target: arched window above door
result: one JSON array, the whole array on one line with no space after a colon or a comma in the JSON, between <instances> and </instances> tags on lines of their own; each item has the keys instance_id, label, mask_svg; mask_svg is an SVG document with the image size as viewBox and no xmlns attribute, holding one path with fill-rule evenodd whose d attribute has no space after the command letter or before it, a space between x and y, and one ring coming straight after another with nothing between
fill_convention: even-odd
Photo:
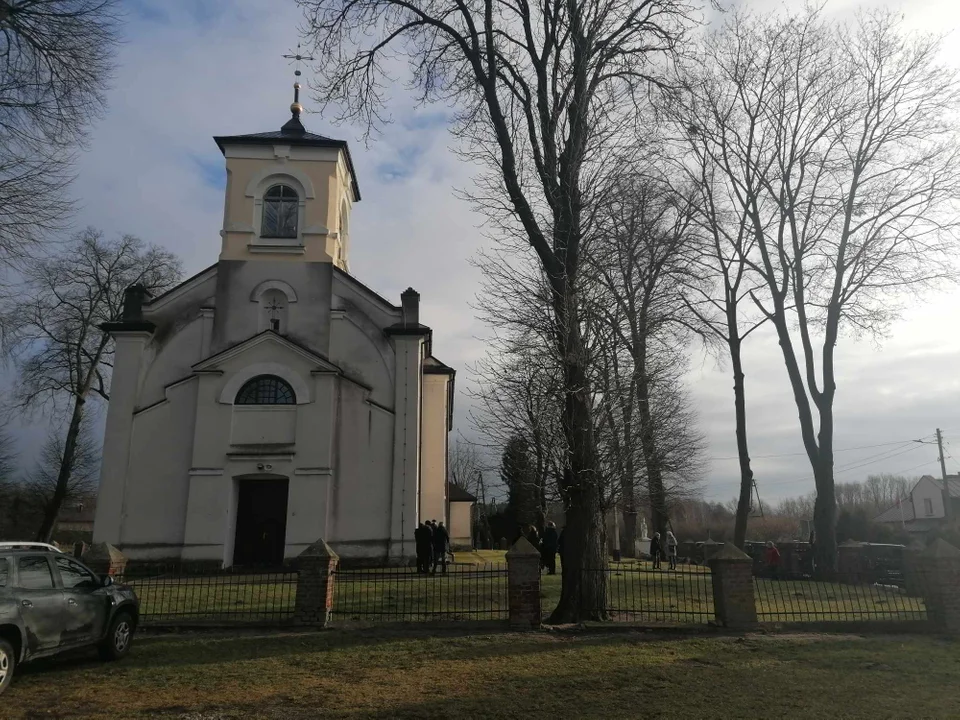
<instances>
[{"instance_id":1,"label":"arched window above door","mask_svg":"<svg viewBox=\"0 0 960 720\"><path fill-rule=\"evenodd\" d=\"M277 376L267 375L260 375L249 380L241 387L234 401L234 405L291 405L296 404L296 396L291 386L285 381Z\"/></svg>"}]
</instances>

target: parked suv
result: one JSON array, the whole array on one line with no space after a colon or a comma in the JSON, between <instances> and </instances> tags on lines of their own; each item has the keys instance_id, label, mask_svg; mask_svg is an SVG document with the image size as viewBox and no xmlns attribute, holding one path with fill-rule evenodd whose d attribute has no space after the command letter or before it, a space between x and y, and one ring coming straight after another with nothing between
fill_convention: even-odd
<instances>
[{"instance_id":1,"label":"parked suv","mask_svg":"<svg viewBox=\"0 0 960 720\"><path fill-rule=\"evenodd\" d=\"M139 602L132 588L114 583L110 576L99 577L82 563L51 546L38 543L0 543L0 695L10 683L15 667L21 663L75 649L96 646L104 659L119 659L127 654L138 620Z\"/></svg>"}]
</instances>

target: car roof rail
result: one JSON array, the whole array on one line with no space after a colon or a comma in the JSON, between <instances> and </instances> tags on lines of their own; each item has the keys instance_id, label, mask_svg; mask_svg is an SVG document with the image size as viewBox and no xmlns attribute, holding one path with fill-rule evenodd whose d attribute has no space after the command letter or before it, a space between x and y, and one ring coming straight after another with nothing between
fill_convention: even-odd
<instances>
[{"instance_id":1,"label":"car roof rail","mask_svg":"<svg viewBox=\"0 0 960 720\"><path fill-rule=\"evenodd\" d=\"M4 541L0 543L0 549L8 549L42 550L51 551L63 554L59 548L51 544L39 542L23 541Z\"/></svg>"}]
</instances>

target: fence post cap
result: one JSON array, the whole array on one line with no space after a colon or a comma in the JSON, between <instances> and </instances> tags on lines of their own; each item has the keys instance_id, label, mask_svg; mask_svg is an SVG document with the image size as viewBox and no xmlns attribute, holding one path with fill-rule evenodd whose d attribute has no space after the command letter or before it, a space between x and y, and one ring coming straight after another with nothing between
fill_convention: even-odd
<instances>
[{"instance_id":1,"label":"fence post cap","mask_svg":"<svg viewBox=\"0 0 960 720\"><path fill-rule=\"evenodd\" d=\"M927 549L924 555L931 558L960 558L960 550L941 538L937 538Z\"/></svg>"},{"instance_id":2,"label":"fence post cap","mask_svg":"<svg viewBox=\"0 0 960 720\"><path fill-rule=\"evenodd\" d=\"M506 554L507 558L513 557L534 556L539 557L540 553L530 542L527 538L521 536L514 545L510 548Z\"/></svg>"},{"instance_id":3,"label":"fence post cap","mask_svg":"<svg viewBox=\"0 0 960 720\"><path fill-rule=\"evenodd\" d=\"M125 555L117 548L111 544L104 542L90 545L81 558L86 562L107 560L112 562L117 561L122 561L126 559Z\"/></svg>"},{"instance_id":4,"label":"fence post cap","mask_svg":"<svg viewBox=\"0 0 960 720\"><path fill-rule=\"evenodd\" d=\"M710 561L752 561L751 557L741 550L736 547L733 543L724 543L722 547L711 556Z\"/></svg>"},{"instance_id":5,"label":"fence post cap","mask_svg":"<svg viewBox=\"0 0 960 720\"><path fill-rule=\"evenodd\" d=\"M331 549L323 539L319 539L312 544L299 554L298 558L326 558L334 560L339 560L339 556Z\"/></svg>"},{"instance_id":6,"label":"fence post cap","mask_svg":"<svg viewBox=\"0 0 960 720\"><path fill-rule=\"evenodd\" d=\"M704 541L703 542L704 545L716 546L722 544L713 539L708 537L708 539Z\"/></svg>"}]
</instances>

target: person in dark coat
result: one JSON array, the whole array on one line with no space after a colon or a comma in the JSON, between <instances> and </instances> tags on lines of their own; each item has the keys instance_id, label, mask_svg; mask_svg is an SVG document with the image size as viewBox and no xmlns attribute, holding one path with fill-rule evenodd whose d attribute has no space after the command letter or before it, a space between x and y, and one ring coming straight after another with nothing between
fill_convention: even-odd
<instances>
[{"instance_id":1,"label":"person in dark coat","mask_svg":"<svg viewBox=\"0 0 960 720\"><path fill-rule=\"evenodd\" d=\"M556 574L556 556L559 546L559 536L554 522L550 521L546 525L543 536L541 546L541 569L546 568L550 575Z\"/></svg>"},{"instance_id":2,"label":"person in dark coat","mask_svg":"<svg viewBox=\"0 0 960 720\"><path fill-rule=\"evenodd\" d=\"M427 529L424 523L420 523L414 532L417 561L417 573L423 573L427 571L427 559L429 555L427 544Z\"/></svg>"},{"instance_id":3,"label":"person in dark coat","mask_svg":"<svg viewBox=\"0 0 960 720\"><path fill-rule=\"evenodd\" d=\"M446 555L449 545L449 534L441 521L434 529L432 540L433 546L433 558L432 573L436 573L438 564L442 566L443 573L447 573L447 566Z\"/></svg>"},{"instance_id":4,"label":"person in dark coat","mask_svg":"<svg viewBox=\"0 0 960 720\"><path fill-rule=\"evenodd\" d=\"M655 532L653 537L650 542L650 556L651 554L654 569L660 569L661 565L661 555L662 551L660 537L660 532Z\"/></svg>"},{"instance_id":5,"label":"person in dark coat","mask_svg":"<svg viewBox=\"0 0 960 720\"><path fill-rule=\"evenodd\" d=\"M539 535L535 526L533 525L528 525L524 533L524 537L530 542L533 547L539 550L540 548L540 540Z\"/></svg>"}]
</instances>

